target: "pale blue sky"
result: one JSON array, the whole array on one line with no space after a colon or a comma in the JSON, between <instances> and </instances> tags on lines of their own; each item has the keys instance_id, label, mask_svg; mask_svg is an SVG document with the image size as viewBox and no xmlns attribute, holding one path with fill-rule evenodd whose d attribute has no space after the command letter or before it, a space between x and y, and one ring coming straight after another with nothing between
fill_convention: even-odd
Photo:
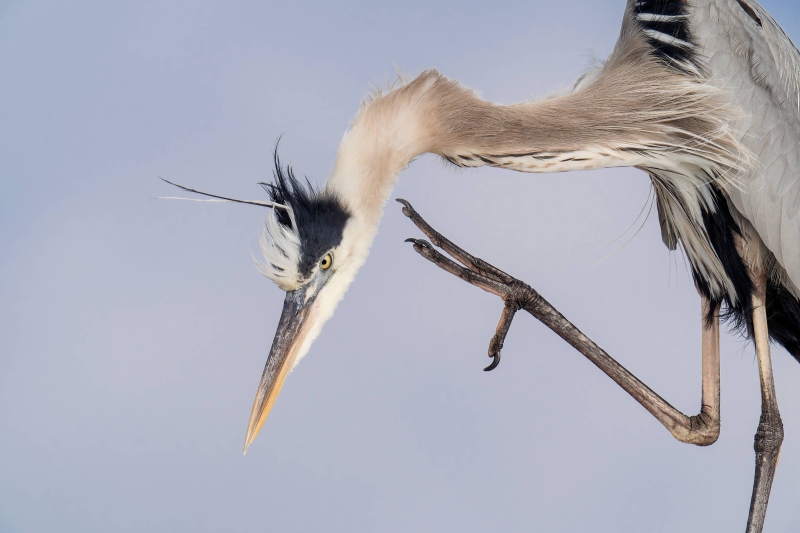
<instances>
[{"instance_id":1,"label":"pale blue sky","mask_svg":"<svg viewBox=\"0 0 800 533\"><path fill-rule=\"evenodd\" d=\"M394 65L411 74L432 66L501 103L541 96L570 83L592 60L609 54L619 29L623 0L496 2L310 3L274 2L6 2L0 3L0 246L0 532L434 531L671 532L742 530L749 503L753 469L752 437L760 414L757 372L751 348L727 333L723 342L722 435L717 445L703 449L680 444L627 395L557 337L526 316L514 323L499 370L484 374L486 348L501 308L499 301L434 269L401 241L419 232L390 204L369 261L307 358L290 377L261 435L244 458L241 449L252 399L280 313L283 293L255 271L251 258L265 214L257 208L152 201L172 192L157 176L234 196L258 197L256 182L270 177L270 151L282 133L282 157L316 182L327 178L340 137L371 84L393 77ZM426 156L403 173L393 197L406 197L435 225L469 249L531 283L598 342L677 407L695 413L700 403L699 303L681 258L665 251L653 216L631 242L605 260L648 199L646 175L632 169L542 176L487 170L457 172ZM776 383L787 434L767 519L769 531L800 529L800 366L781 349L774 349ZM800 6L794 1L763 1L793 39L800 40Z\"/></svg>"}]
</instances>

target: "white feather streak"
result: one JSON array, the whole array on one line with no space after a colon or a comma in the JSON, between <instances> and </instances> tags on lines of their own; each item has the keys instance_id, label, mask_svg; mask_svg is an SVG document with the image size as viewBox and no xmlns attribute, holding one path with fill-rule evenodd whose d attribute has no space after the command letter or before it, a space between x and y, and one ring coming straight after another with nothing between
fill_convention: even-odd
<instances>
[{"instance_id":1,"label":"white feather streak","mask_svg":"<svg viewBox=\"0 0 800 533\"><path fill-rule=\"evenodd\" d=\"M288 291L294 290L299 287L302 281L298 269L300 258L300 239L297 229L297 225L292 208L287 206L286 211L289 215L291 222L291 228L286 227L279 222L276 212L272 211L266 220L265 227L260 236L259 242L264 259L263 263L254 258L258 271L274 282L282 289Z\"/></svg>"},{"instance_id":2,"label":"white feather streak","mask_svg":"<svg viewBox=\"0 0 800 533\"><path fill-rule=\"evenodd\" d=\"M695 48L693 44L670 35L664 34L664 33L649 29L642 29L644 34L651 38L670 45L676 46L687 49Z\"/></svg>"}]
</instances>

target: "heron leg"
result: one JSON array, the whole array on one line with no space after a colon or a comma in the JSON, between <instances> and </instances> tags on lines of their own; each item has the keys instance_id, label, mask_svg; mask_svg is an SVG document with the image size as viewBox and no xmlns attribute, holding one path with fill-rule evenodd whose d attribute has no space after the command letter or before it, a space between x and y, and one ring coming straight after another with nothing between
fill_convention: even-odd
<instances>
[{"instance_id":1,"label":"heron leg","mask_svg":"<svg viewBox=\"0 0 800 533\"><path fill-rule=\"evenodd\" d=\"M683 442L704 446L712 444L718 438L720 426L720 377L718 309L714 309L714 320L710 324L703 320L702 345L702 406L698 415L688 416L676 409L620 364L576 327L530 286L464 251L431 227L406 201L402 201L404 213L434 242L459 262L453 260L439 252L427 240L409 239L418 253L441 268L467 282L502 298L505 304L497 331L490 344L489 353L495 360L487 369L494 368L499 361L500 349L515 314L519 309L527 311L579 351L624 389L669 430L674 437ZM703 297L703 316L707 316L710 303Z\"/></svg>"},{"instance_id":2,"label":"heron leg","mask_svg":"<svg viewBox=\"0 0 800 533\"><path fill-rule=\"evenodd\" d=\"M776 397L772 369L768 333L766 310L766 275L762 272L754 278L755 291L752 297L752 308L753 334L758 363L761 389L762 407L758 428L754 438L754 446L756 458L755 477L746 533L761 533L763 526L769 497L784 433Z\"/></svg>"}]
</instances>

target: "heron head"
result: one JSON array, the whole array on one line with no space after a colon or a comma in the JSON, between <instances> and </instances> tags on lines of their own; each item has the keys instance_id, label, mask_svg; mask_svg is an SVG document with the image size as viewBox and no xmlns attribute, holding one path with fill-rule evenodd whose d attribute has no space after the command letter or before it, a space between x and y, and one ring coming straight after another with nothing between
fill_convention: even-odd
<instances>
[{"instance_id":1,"label":"heron head","mask_svg":"<svg viewBox=\"0 0 800 533\"><path fill-rule=\"evenodd\" d=\"M331 186L317 191L307 180L303 183L295 177L290 168L282 169L276 153L275 182L262 184L276 206L268 217L261 241L264 262L258 262L259 270L286 292L282 313L254 402L245 438L245 451L260 431L290 371L308 351L321 330L323 324L333 313L366 257L375 232L351 214L346 204Z\"/></svg>"}]
</instances>

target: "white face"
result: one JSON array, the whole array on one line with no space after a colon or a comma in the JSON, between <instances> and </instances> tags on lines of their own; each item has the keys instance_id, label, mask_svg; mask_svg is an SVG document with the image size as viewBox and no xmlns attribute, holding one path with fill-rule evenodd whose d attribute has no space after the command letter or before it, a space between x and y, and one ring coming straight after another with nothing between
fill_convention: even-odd
<instances>
[{"instance_id":1,"label":"white face","mask_svg":"<svg viewBox=\"0 0 800 533\"><path fill-rule=\"evenodd\" d=\"M260 265L260 270L283 288L288 288L283 311L262 378L256 395L248 429L245 448L253 441L263 425L287 375L307 353L321 331L323 325L330 318L366 259L377 229L351 217L345 226L340 244L334 248L324 253L306 279L300 281L295 273L299 271L295 263L294 270L284 266L290 251L295 250L299 262L299 247L292 249L293 242L291 238L278 234L284 240L265 249L267 267Z\"/></svg>"},{"instance_id":2,"label":"white face","mask_svg":"<svg viewBox=\"0 0 800 533\"><path fill-rule=\"evenodd\" d=\"M341 244L331 251L333 262L329 270L329 278L323 280L319 274L321 269L318 264L311 279L305 286L316 294L309 319L314 318L313 325L309 325L308 333L298 351L297 357L294 362L294 367L305 356L321 331L323 325L333 314L359 270L366 260L376 232L376 228L369 228L353 217L345 227Z\"/></svg>"}]
</instances>

